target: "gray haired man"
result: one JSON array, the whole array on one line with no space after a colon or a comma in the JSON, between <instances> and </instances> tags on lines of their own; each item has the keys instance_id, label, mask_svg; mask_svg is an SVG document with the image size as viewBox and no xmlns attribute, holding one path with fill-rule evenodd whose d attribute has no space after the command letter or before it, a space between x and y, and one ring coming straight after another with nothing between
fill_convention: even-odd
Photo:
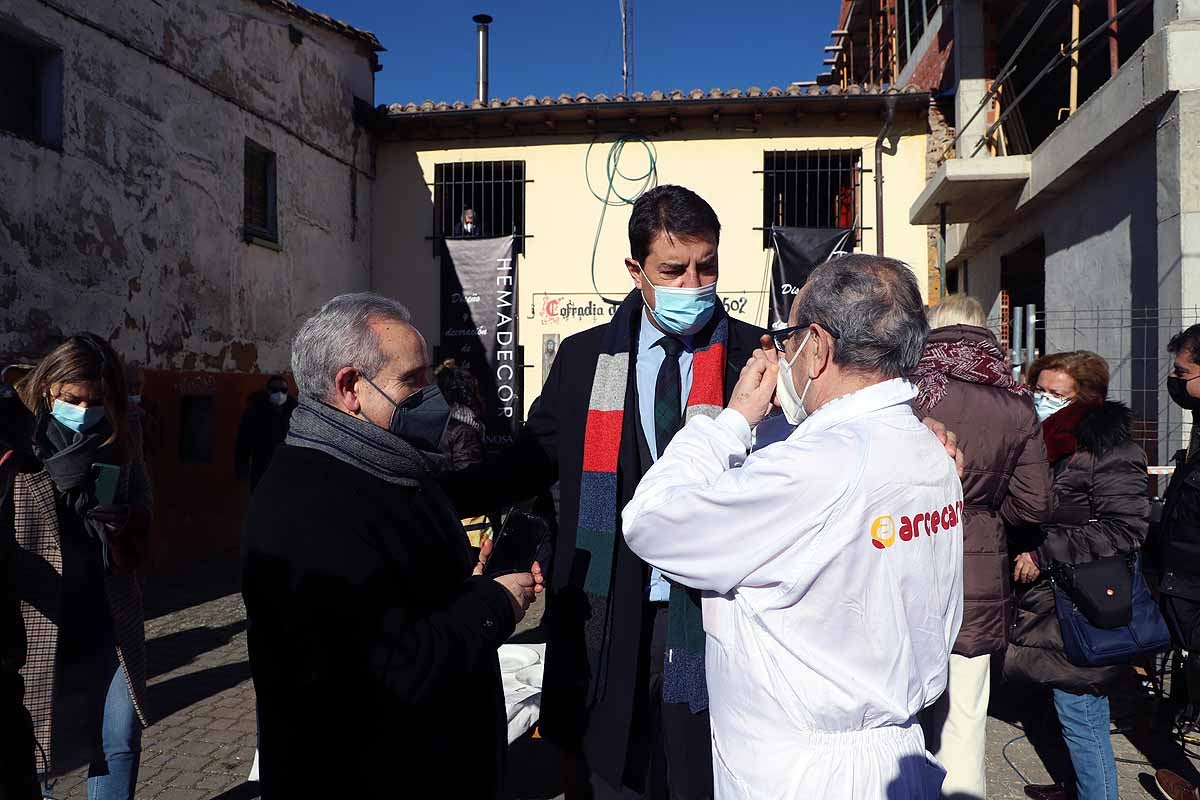
<instances>
[{"instance_id":1,"label":"gray haired man","mask_svg":"<svg viewBox=\"0 0 1200 800\"><path fill-rule=\"evenodd\" d=\"M242 588L249 620L249 652L258 705L261 788L263 799L303 797L395 797L400 783L431 776L449 797L493 797L498 791L506 741L506 723L496 648L507 638L541 587L540 571L488 579L471 557L465 533L436 480L447 460L436 450L450 411L431 380L427 347L402 304L377 295L362 293L336 296L302 326L293 344L292 367L301 394L285 444L277 450L253 497L243 537ZM480 763L463 764L464 740Z\"/></svg>"},{"instance_id":2,"label":"gray haired man","mask_svg":"<svg viewBox=\"0 0 1200 800\"><path fill-rule=\"evenodd\" d=\"M916 716L946 688L948 658L960 624L962 600L962 492L954 461L909 405L917 392L903 377L917 365L928 330L917 284L907 266L893 260L856 254L828 262L815 269L793 305L789 327L775 332L746 363L727 408L715 418L696 417L677 433L623 511L624 535L630 549L673 581L702 592L717 799L851 797L937 798L944 773L927 751ZM797 428L787 439L749 455L752 432L776 402Z\"/></svg>"}]
</instances>

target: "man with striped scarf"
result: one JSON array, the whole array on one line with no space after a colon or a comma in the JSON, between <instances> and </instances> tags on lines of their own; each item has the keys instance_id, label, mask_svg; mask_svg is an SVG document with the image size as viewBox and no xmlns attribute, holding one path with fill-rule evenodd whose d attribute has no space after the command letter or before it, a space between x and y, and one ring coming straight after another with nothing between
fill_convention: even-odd
<instances>
[{"instance_id":1,"label":"man with striped scarf","mask_svg":"<svg viewBox=\"0 0 1200 800\"><path fill-rule=\"evenodd\" d=\"M634 286L608 323L565 339L518 443L495 460L448 476L444 483L464 515L533 496L558 479L560 488L559 529L551 573L546 623L548 641L541 724L542 735L559 745L570 758L568 795L601 798L711 798L713 789L703 632L698 595L667 581L628 549L620 530L620 511L676 432L694 415L715 417L727 403L740 369L760 343L763 330L727 316L716 294L720 224L711 206L688 188L663 185L646 193L635 203L629 223L630 256L625 262Z\"/></svg>"}]
</instances>

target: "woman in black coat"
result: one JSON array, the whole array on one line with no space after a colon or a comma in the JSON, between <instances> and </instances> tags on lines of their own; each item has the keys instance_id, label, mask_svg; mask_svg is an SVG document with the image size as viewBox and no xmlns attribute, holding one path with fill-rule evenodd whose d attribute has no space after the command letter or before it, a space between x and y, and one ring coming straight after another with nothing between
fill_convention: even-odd
<instances>
[{"instance_id":1,"label":"woman in black coat","mask_svg":"<svg viewBox=\"0 0 1200 800\"><path fill-rule=\"evenodd\" d=\"M1020 596L1005 663L1005 678L1052 687L1055 705L1076 777L1076 796L1081 800L1117 799L1116 766L1110 742L1108 688L1123 667L1079 667L1067 660L1056 615L1053 590L1044 571L1054 562L1078 564L1139 550L1148 531L1147 471L1145 453L1130 437L1132 413L1122 404L1106 400L1109 375L1108 364L1095 353L1079 351L1045 356L1033 364L1029 375L1054 476L1051 521L1042 527L1043 540L1035 553L1042 578ZM1061 787L1027 787L1033 797L1067 797Z\"/></svg>"}]
</instances>

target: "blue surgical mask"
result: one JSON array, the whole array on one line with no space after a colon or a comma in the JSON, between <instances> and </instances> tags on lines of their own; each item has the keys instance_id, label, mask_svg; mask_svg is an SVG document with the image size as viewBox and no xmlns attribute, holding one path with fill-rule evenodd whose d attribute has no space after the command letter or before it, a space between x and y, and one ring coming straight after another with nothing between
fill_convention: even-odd
<instances>
[{"instance_id":1,"label":"blue surgical mask","mask_svg":"<svg viewBox=\"0 0 1200 800\"><path fill-rule=\"evenodd\" d=\"M1034 403L1036 412L1040 421L1044 421L1054 414L1066 407L1070 402L1070 400L1054 396L1042 391L1034 391Z\"/></svg>"},{"instance_id":2,"label":"blue surgical mask","mask_svg":"<svg viewBox=\"0 0 1200 800\"><path fill-rule=\"evenodd\" d=\"M104 406L90 406L86 408L55 398L51 411L54 418L67 428L77 433L81 433L95 426L105 418L106 412Z\"/></svg>"},{"instance_id":3,"label":"blue surgical mask","mask_svg":"<svg viewBox=\"0 0 1200 800\"><path fill-rule=\"evenodd\" d=\"M663 330L680 336L689 336L703 329L712 317L715 310L717 296L715 283L695 288L670 287L654 285L642 270L643 279L654 289L655 307L649 311Z\"/></svg>"}]
</instances>

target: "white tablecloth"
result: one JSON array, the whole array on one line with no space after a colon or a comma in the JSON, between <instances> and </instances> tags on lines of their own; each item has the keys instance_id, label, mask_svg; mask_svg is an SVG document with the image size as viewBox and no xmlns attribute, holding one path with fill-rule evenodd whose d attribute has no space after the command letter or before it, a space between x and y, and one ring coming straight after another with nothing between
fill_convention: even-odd
<instances>
[{"instance_id":1,"label":"white tablecloth","mask_svg":"<svg viewBox=\"0 0 1200 800\"><path fill-rule=\"evenodd\" d=\"M498 655L500 659L508 726L508 739L510 744L531 729L540 717L541 679L545 655L545 644L516 645L506 644L499 649ZM535 655L537 659L535 663L512 670L505 662L528 660Z\"/></svg>"}]
</instances>

